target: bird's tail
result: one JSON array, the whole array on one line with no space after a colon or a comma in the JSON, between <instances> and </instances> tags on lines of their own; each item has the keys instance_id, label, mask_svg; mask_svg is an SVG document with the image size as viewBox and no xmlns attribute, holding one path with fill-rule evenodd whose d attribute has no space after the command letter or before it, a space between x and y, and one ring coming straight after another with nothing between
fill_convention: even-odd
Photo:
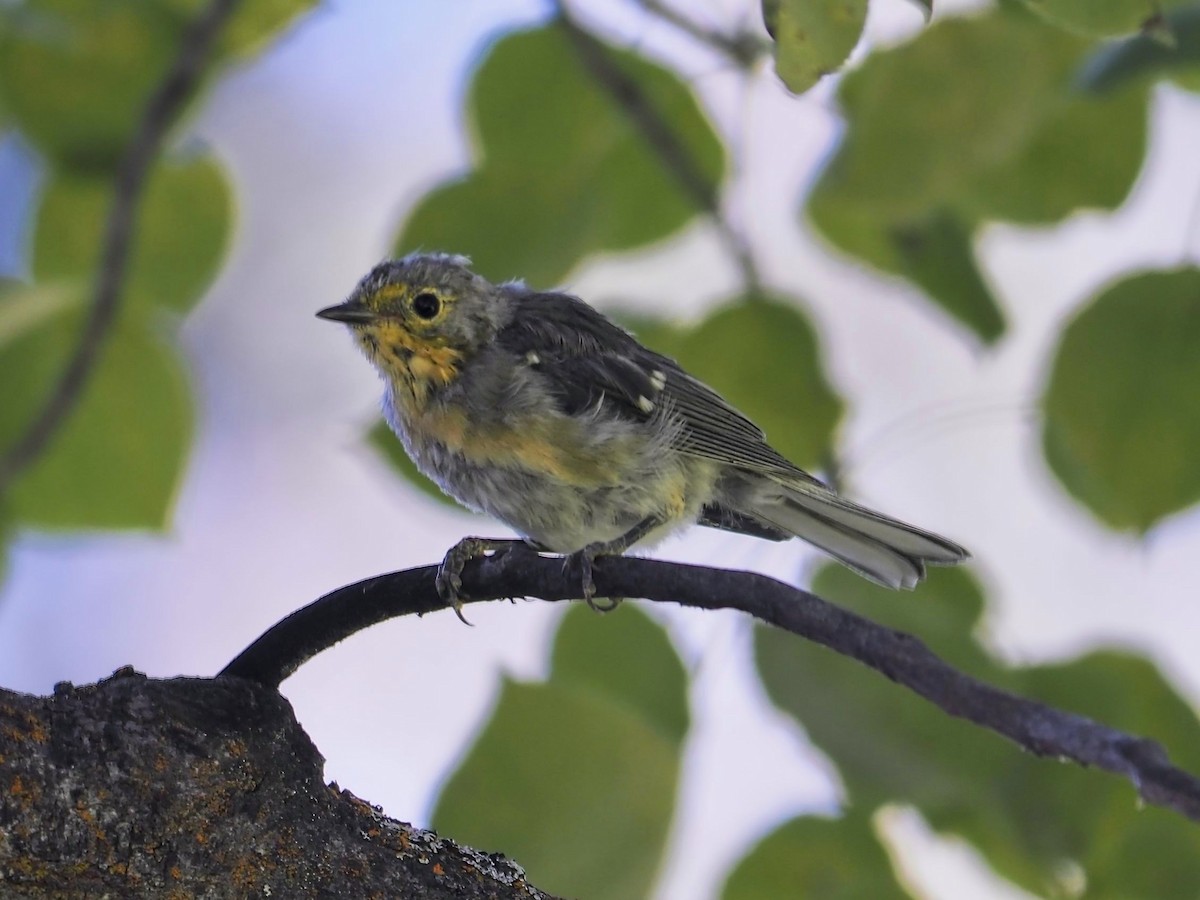
<instances>
[{"instance_id":1,"label":"bird's tail","mask_svg":"<svg viewBox=\"0 0 1200 900\"><path fill-rule=\"evenodd\" d=\"M821 485L774 483L771 490L760 493L746 512L754 517L816 546L867 578L891 588L911 589L924 577L926 564L953 565L970 558L969 551L949 540L852 503Z\"/></svg>"}]
</instances>

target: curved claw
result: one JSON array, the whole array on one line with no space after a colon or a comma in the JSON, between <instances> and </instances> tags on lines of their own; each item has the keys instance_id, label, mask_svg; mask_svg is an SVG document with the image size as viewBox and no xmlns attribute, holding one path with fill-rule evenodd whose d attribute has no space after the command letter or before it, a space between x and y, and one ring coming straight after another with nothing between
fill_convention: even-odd
<instances>
[{"instance_id":1,"label":"curved claw","mask_svg":"<svg viewBox=\"0 0 1200 900\"><path fill-rule=\"evenodd\" d=\"M601 548L591 545L564 557L564 567L568 572L578 566L580 574L582 590L584 599L590 608L599 613L606 613L615 610L623 598L607 598L606 602L596 602L595 597L596 590L593 579L593 568L595 560L599 556L604 555Z\"/></svg>"},{"instance_id":2,"label":"curved claw","mask_svg":"<svg viewBox=\"0 0 1200 900\"><path fill-rule=\"evenodd\" d=\"M463 602L466 595L462 590L461 573L467 563L490 552L499 552L509 546L512 542L478 537L468 537L461 540L447 552L438 570L435 580L435 585L440 598L453 609L457 617L466 625L471 625L462 612Z\"/></svg>"}]
</instances>

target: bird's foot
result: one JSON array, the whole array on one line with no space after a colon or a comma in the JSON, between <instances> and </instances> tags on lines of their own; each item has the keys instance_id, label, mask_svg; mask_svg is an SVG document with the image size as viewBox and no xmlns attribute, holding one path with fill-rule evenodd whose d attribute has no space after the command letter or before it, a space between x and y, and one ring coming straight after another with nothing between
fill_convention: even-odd
<instances>
[{"instance_id":1,"label":"bird's foot","mask_svg":"<svg viewBox=\"0 0 1200 900\"><path fill-rule=\"evenodd\" d=\"M453 609L456 615L464 624L471 625L462 612L463 602L467 595L463 592L461 575L466 564L489 553L500 553L511 547L512 541L474 537L468 537L461 540L447 552L438 570L435 581L437 591L442 600Z\"/></svg>"},{"instance_id":2,"label":"bird's foot","mask_svg":"<svg viewBox=\"0 0 1200 900\"><path fill-rule=\"evenodd\" d=\"M623 599L618 597L596 598L593 577L593 567L597 556L605 555L606 546L602 544L592 544L564 557L564 569L571 573L578 568L584 598L590 608L599 613L607 613L615 610Z\"/></svg>"}]
</instances>

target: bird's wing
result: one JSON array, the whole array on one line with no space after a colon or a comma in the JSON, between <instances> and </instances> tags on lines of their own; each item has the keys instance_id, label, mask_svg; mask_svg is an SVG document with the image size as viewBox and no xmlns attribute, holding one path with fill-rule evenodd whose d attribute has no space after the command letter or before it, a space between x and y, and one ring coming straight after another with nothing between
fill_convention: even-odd
<instances>
[{"instance_id":1,"label":"bird's wing","mask_svg":"<svg viewBox=\"0 0 1200 900\"><path fill-rule=\"evenodd\" d=\"M814 485L821 484L769 446L761 429L713 390L687 373L673 360L643 347L632 335L583 302L569 295L553 293L522 293L513 298L521 308L497 337L497 343L545 375L563 412L573 415L607 402L616 414L640 421L665 413L678 417L683 423L675 442L679 451L736 467L769 472L777 477Z\"/></svg>"}]
</instances>

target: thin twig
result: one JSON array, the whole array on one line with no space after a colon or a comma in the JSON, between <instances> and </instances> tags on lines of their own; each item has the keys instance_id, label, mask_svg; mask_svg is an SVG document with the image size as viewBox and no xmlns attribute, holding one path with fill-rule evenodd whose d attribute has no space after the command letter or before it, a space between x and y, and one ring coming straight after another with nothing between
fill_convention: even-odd
<instances>
[{"instance_id":1,"label":"thin twig","mask_svg":"<svg viewBox=\"0 0 1200 900\"><path fill-rule=\"evenodd\" d=\"M742 69L749 69L772 51L770 42L744 29L731 35L714 29L706 28L660 0L637 0L644 9L725 56Z\"/></svg>"},{"instance_id":2,"label":"thin twig","mask_svg":"<svg viewBox=\"0 0 1200 900\"><path fill-rule=\"evenodd\" d=\"M0 457L0 497L4 494L19 473L35 461L73 411L92 373L115 320L129 258L138 203L150 169L169 130L197 88L220 32L240 0L214 0L184 33L175 62L148 101L136 131L126 149L116 173L114 197L105 226L100 263L95 282L93 298L77 346L44 405L23 434Z\"/></svg>"},{"instance_id":3,"label":"thin twig","mask_svg":"<svg viewBox=\"0 0 1200 900\"><path fill-rule=\"evenodd\" d=\"M804 591L759 574L624 557L599 559L593 578L599 596L637 597L705 609L736 609L853 658L929 700L944 711L1005 736L1036 755L1065 759L1127 777L1147 803L1164 806L1200 822L1200 779L1170 764L1164 749L1154 741L1119 731L1090 719L1008 693L962 673L936 656L917 637L882 626ZM375 577L334 591L274 625L221 672L221 676L243 677L275 688L311 656L362 629L386 619L444 609L435 586L436 565ZM582 598L580 579L565 570L560 558L543 558L518 541L505 551L467 564L462 587L472 602L527 596L553 601Z\"/></svg>"},{"instance_id":4,"label":"thin twig","mask_svg":"<svg viewBox=\"0 0 1200 900\"><path fill-rule=\"evenodd\" d=\"M560 0L558 21L571 43L581 63L595 81L622 109L666 169L696 206L712 218L721 240L739 268L746 293L753 296L761 293L761 279L747 242L730 224L722 212L716 186L704 172L659 110L634 79L628 76L613 59L605 46L589 32L574 21Z\"/></svg>"}]
</instances>

